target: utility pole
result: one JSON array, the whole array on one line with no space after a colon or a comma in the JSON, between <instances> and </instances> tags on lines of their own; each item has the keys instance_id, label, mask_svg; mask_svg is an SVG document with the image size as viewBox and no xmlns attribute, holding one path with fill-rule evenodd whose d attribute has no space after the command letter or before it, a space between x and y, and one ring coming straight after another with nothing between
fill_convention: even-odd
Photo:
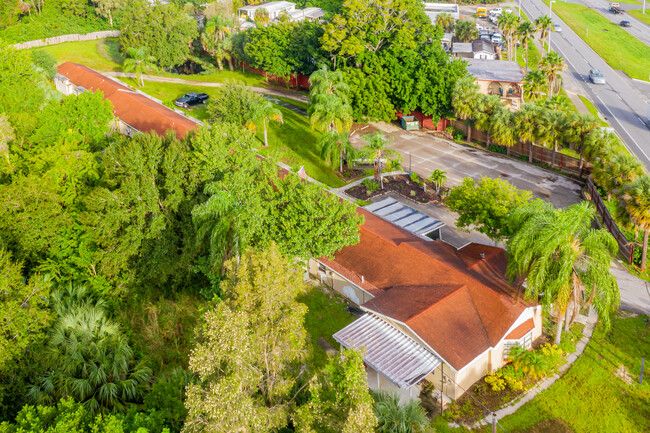
<instances>
[{"instance_id":1,"label":"utility pole","mask_svg":"<svg viewBox=\"0 0 650 433\"><path fill-rule=\"evenodd\" d=\"M497 416L495 412L493 412L492 415L492 433L497 433Z\"/></svg>"},{"instance_id":2,"label":"utility pole","mask_svg":"<svg viewBox=\"0 0 650 433\"><path fill-rule=\"evenodd\" d=\"M412 172L412 155L410 151L409 154L409 176Z\"/></svg>"},{"instance_id":3,"label":"utility pole","mask_svg":"<svg viewBox=\"0 0 650 433\"><path fill-rule=\"evenodd\" d=\"M552 26L548 31L548 43L547 52L550 53L551 49L551 40ZM552 4L556 2L556 0L551 0L549 3L549 17L552 18Z\"/></svg>"}]
</instances>

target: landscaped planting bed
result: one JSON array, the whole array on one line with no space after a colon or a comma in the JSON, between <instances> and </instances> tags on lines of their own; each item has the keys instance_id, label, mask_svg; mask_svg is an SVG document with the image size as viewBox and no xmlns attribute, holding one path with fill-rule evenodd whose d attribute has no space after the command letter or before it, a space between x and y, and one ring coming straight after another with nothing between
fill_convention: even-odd
<instances>
[{"instance_id":1,"label":"landscaped planting bed","mask_svg":"<svg viewBox=\"0 0 650 433\"><path fill-rule=\"evenodd\" d=\"M441 194L437 193L434 183L420 179L415 173L410 176L399 174L401 175L385 176L383 179L383 190L378 183L372 179L367 179L361 184L348 189L344 192L350 196L362 200L366 200L370 198L390 193L396 193L414 201L419 203L426 204L434 202L439 203L443 201Z\"/></svg>"}]
</instances>

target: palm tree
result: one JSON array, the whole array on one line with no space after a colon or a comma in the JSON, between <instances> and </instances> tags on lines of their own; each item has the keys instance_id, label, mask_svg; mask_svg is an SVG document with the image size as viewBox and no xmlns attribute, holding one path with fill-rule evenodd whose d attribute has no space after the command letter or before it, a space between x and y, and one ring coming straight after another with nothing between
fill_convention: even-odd
<instances>
[{"instance_id":1,"label":"palm tree","mask_svg":"<svg viewBox=\"0 0 650 433\"><path fill-rule=\"evenodd\" d=\"M444 171L439 169L435 169L431 174L428 180L434 184L437 195L440 193L440 189L443 187L447 180L447 173Z\"/></svg>"},{"instance_id":2,"label":"palm tree","mask_svg":"<svg viewBox=\"0 0 650 433\"><path fill-rule=\"evenodd\" d=\"M570 321L580 306L586 302L593 305L605 325L609 326L609 312L616 308L621 299L616 278L608 271L618 248L615 239L606 231L591 228L596 211L589 202L582 202L563 209L556 209L550 204L537 199L516 208L508 218L514 234L507 243L508 260L507 271L510 278L526 277L526 296L533 299L539 299L544 306L553 307L557 323L555 345L560 343L563 322L567 313Z\"/></svg>"},{"instance_id":3,"label":"palm tree","mask_svg":"<svg viewBox=\"0 0 650 433\"><path fill-rule=\"evenodd\" d=\"M540 134L539 133L540 125L538 121L541 113L541 109L537 104L523 104L520 110L515 113L514 126L516 133L520 140L530 143L529 149L528 162L533 163L533 146L536 142Z\"/></svg>"},{"instance_id":4,"label":"palm tree","mask_svg":"<svg viewBox=\"0 0 650 433\"><path fill-rule=\"evenodd\" d=\"M641 258L641 270L644 271L647 264L647 255L648 241L650 230L650 177L646 174L637 177L637 178L625 188L625 193L623 197L625 205L625 209L636 226L643 231L642 260Z\"/></svg>"},{"instance_id":5,"label":"palm tree","mask_svg":"<svg viewBox=\"0 0 650 433\"><path fill-rule=\"evenodd\" d=\"M589 136L598 126L597 120L590 114L568 113L567 116L567 124L565 130L565 140L573 150L579 152L580 158L579 166L580 172L580 177L582 177L583 163L583 154L586 148L590 145Z\"/></svg>"},{"instance_id":6,"label":"palm tree","mask_svg":"<svg viewBox=\"0 0 650 433\"><path fill-rule=\"evenodd\" d=\"M373 397L375 401L374 411L378 421L378 425L376 431L380 433L414 433L430 431L429 426L430 422L427 417L425 412L418 401L411 399L406 405L402 404L398 395L394 393L388 393L383 391L373 392Z\"/></svg>"},{"instance_id":7,"label":"palm tree","mask_svg":"<svg viewBox=\"0 0 650 433\"><path fill-rule=\"evenodd\" d=\"M502 107L499 96L497 95L480 95L475 117L475 124L477 128L486 132L487 136L486 147L489 147L491 138L491 121L494 111Z\"/></svg>"},{"instance_id":8,"label":"palm tree","mask_svg":"<svg viewBox=\"0 0 650 433\"><path fill-rule=\"evenodd\" d=\"M148 55L145 47L135 48L132 47L127 49L126 54L127 57L124 61L123 66L123 71L126 73L135 72L137 80L141 87L144 87L144 82L142 78L143 72L147 72L152 69L157 69L155 57Z\"/></svg>"},{"instance_id":9,"label":"palm tree","mask_svg":"<svg viewBox=\"0 0 650 433\"><path fill-rule=\"evenodd\" d=\"M470 41L478 37L478 30L475 24L468 20L460 20L456 22L455 32L455 36L459 41L466 42Z\"/></svg>"},{"instance_id":10,"label":"palm tree","mask_svg":"<svg viewBox=\"0 0 650 433\"><path fill-rule=\"evenodd\" d=\"M310 122L312 128L322 131L334 131L341 133L350 129L353 119L351 105L344 103L342 99L335 95L330 95L327 97L318 97L316 101L309 106Z\"/></svg>"},{"instance_id":11,"label":"palm tree","mask_svg":"<svg viewBox=\"0 0 650 433\"><path fill-rule=\"evenodd\" d=\"M550 17L546 15L542 15L535 20L535 24L537 28L540 32L540 40L543 44L546 38L548 38L549 32L552 28L553 22Z\"/></svg>"},{"instance_id":12,"label":"palm tree","mask_svg":"<svg viewBox=\"0 0 650 433\"><path fill-rule=\"evenodd\" d=\"M352 146L347 133L339 133L336 131L326 131L320 138L318 144L321 151L321 157L330 165L338 159L338 167L341 173L343 172L343 155L349 163L355 157L356 149Z\"/></svg>"},{"instance_id":13,"label":"palm tree","mask_svg":"<svg viewBox=\"0 0 650 433\"><path fill-rule=\"evenodd\" d=\"M508 45L507 49L508 59L517 61L512 52L516 53L514 45L513 37L515 34L520 22L520 18L513 13L507 12L503 12L498 19L498 26L501 31L506 38Z\"/></svg>"},{"instance_id":14,"label":"palm tree","mask_svg":"<svg viewBox=\"0 0 650 433\"><path fill-rule=\"evenodd\" d=\"M47 373L42 377L38 378L28 391L28 396L37 404L53 404L63 397L70 396L82 403L86 410L92 414L96 414L101 411L120 411L125 409L127 403L136 403L143 397L145 388L151 376L151 369L142 362L135 364L134 355L126 339L122 336L119 326L108 318L103 309L101 304L89 297L85 289L76 290L72 288L65 292L56 293L53 297L54 309L60 314L43 353Z\"/></svg>"},{"instance_id":15,"label":"palm tree","mask_svg":"<svg viewBox=\"0 0 650 433\"><path fill-rule=\"evenodd\" d=\"M537 30L529 21L524 21L518 26L517 31L518 37L521 42L525 55L525 66L527 72L528 70L528 53L529 41L534 38L534 35Z\"/></svg>"},{"instance_id":16,"label":"palm tree","mask_svg":"<svg viewBox=\"0 0 650 433\"><path fill-rule=\"evenodd\" d=\"M529 101L534 101L540 99L544 95L548 88L548 81L546 76L543 71L537 70L532 70L525 75L524 80L524 97Z\"/></svg>"},{"instance_id":17,"label":"palm tree","mask_svg":"<svg viewBox=\"0 0 650 433\"><path fill-rule=\"evenodd\" d=\"M350 89L341 70L331 71L325 65L311 74L309 78L310 87L309 100L310 104L315 102L321 98L326 98L332 95L337 96L344 104L349 104L349 95Z\"/></svg>"},{"instance_id":18,"label":"palm tree","mask_svg":"<svg viewBox=\"0 0 650 433\"><path fill-rule=\"evenodd\" d=\"M261 98L259 103L255 104L252 108L251 118L248 122L246 126L251 132L255 132L258 127L262 126L264 133L264 146L268 148L268 143L267 126L269 121L274 121L283 124L283 119L281 111L277 108L269 101L263 98Z\"/></svg>"},{"instance_id":19,"label":"palm tree","mask_svg":"<svg viewBox=\"0 0 650 433\"><path fill-rule=\"evenodd\" d=\"M540 123L540 128L538 137L540 142L547 148L552 149L551 163L550 165L552 169L554 165L559 142L564 137L565 125L565 117L564 113L548 109L542 111L539 121Z\"/></svg>"},{"instance_id":20,"label":"palm tree","mask_svg":"<svg viewBox=\"0 0 650 433\"><path fill-rule=\"evenodd\" d=\"M510 154L510 150L517 142L517 138L514 120L514 113L499 104L491 117L490 130L493 138L496 143L506 147L508 157Z\"/></svg>"},{"instance_id":21,"label":"palm tree","mask_svg":"<svg viewBox=\"0 0 650 433\"><path fill-rule=\"evenodd\" d=\"M455 24L455 19L448 13L442 13L436 16L436 25L442 27L442 28L445 32L449 32L454 30Z\"/></svg>"},{"instance_id":22,"label":"palm tree","mask_svg":"<svg viewBox=\"0 0 650 433\"><path fill-rule=\"evenodd\" d=\"M607 191L607 199L610 200L612 194L619 194L625 186L630 184L645 173L644 168L636 157L626 152L615 152L612 154L598 158L594 163L593 171L592 175L597 184L602 187Z\"/></svg>"},{"instance_id":23,"label":"palm tree","mask_svg":"<svg viewBox=\"0 0 650 433\"><path fill-rule=\"evenodd\" d=\"M390 142L389 138L384 136L383 132L377 131L376 133L367 135L363 137L367 144L366 146L359 150L358 154L361 159L372 159L374 166L374 180L378 182L383 190L383 180L382 176L383 166L383 159L387 157L400 157L399 153L392 149L388 149L387 146Z\"/></svg>"},{"instance_id":24,"label":"palm tree","mask_svg":"<svg viewBox=\"0 0 650 433\"><path fill-rule=\"evenodd\" d=\"M548 80L549 88L549 96L553 96L556 91L559 91L560 87L561 78L559 74L563 71L566 66L565 60L556 52L550 52L539 61L539 69L544 71Z\"/></svg>"},{"instance_id":25,"label":"palm tree","mask_svg":"<svg viewBox=\"0 0 650 433\"><path fill-rule=\"evenodd\" d=\"M224 39L231 33L231 29L234 23L234 20L226 17L221 14L217 14L208 20L205 24L204 31L206 34L211 36L215 44Z\"/></svg>"},{"instance_id":26,"label":"palm tree","mask_svg":"<svg viewBox=\"0 0 650 433\"><path fill-rule=\"evenodd\" d=\"M479 88L472 77L466 76L457 80L452 90L451 96L451 100L455 115L459 118L465 120L467 128L467 141L471 143L471 119L475 116L480 99Z\"/></svg>"}]
</instances>

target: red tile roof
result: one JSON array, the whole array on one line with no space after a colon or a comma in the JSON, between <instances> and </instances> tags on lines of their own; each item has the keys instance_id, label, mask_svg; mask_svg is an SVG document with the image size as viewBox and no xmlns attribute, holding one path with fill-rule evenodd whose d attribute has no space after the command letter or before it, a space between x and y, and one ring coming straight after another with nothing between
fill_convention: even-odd
<instances>
[{"instance_id":1,"label":"red tile roof","mask_svg":"<svg viewBox=\"0 0 650 433\"><path fill-rule=\"evenodd\" d=\"M113 114L120 119L137 130L144 132L155 132L163 136L169 130L174 130L179 138L183 138L189 131L196 130L198 126L195 122L144 96L85 66L69 62L65 62L57 68L58 73L68 78L72 83L91 91L102 91L105 98L111 102L114 108Z\"/></svg>"},{"instance_id":2,"label":"red tile roof","mask_svg":"<svg viewBox=\"0 0 650 433\"><path fill-rule=\"evenodd\" d=\"M505 337L505 339L512 340L518 340L534 329L535 325L534 324L534 319L530 318L516 328Z\"/></svg>"},{"instance_id":3,"label":"red tile roof","mask_svg":"<svg viewBox=\"0 0 650 433\"><path fill-rule=\"evenodd\" d=\"M364 308L404 323L457 371L482 353L499 342L528 305L514 298L515 290L504 277L506 258L503 249L473 243L459 250L441 241L426 241L360 208L357 211L365 216L365 222L360 229L360 243L346 247L336 254L334 260L323 258L318 259L356 284L364 277L364 288L376 297L363 305Z\"/></svg>"}]
</instances>

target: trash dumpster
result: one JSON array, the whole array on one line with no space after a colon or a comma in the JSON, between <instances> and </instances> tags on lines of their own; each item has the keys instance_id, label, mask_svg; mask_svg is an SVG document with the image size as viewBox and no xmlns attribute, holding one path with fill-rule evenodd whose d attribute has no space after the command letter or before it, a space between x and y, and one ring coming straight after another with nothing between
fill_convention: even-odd
<instances>
[{"instance_id":1,"label":"trash dumpster","mask_svg":"<svg viewBox=\"0 0 650 433\"><path fill-rule=\"evenodd\" d=\"M419 130L419 121L413 116L402 116L401 121L402 128L408 131L411 130Z\"/></svg>"}]
</instances>

